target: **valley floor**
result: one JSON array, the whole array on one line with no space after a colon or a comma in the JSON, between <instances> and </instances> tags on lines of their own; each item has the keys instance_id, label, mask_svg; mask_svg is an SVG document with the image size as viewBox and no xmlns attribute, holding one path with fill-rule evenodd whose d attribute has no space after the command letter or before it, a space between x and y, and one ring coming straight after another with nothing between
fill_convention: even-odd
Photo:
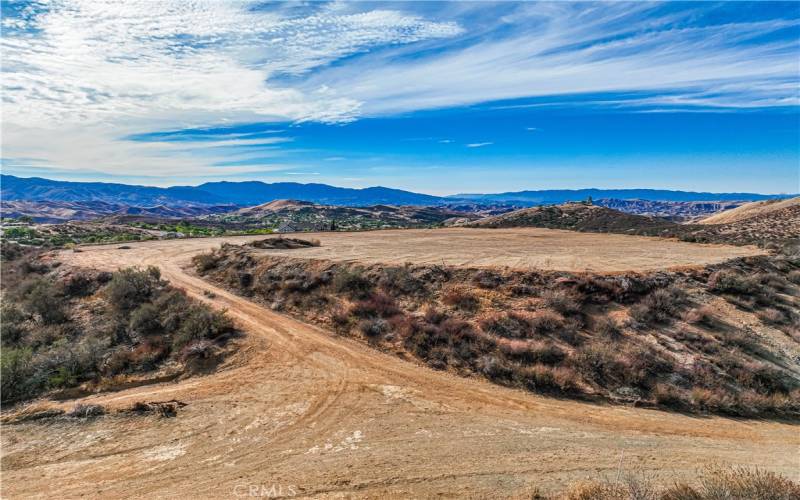
<instances>
[{"instance_id":1,"label":"valley floor","mask_svg":"<svg viewBox=\"0 0 800 500\"><path fill-rule=\"evenodd\" d=\"M691 476L710 463L757 466L800 480L797 463L800 440L797 425L779 422L691 416L643 409L599 405L543 397L429 370L268 310L207 283L188 271L191 256L220 244L217 238L133 244L131 250L92 246L79 253L63 252L57 257L66 264L106 269L132 265L159 265L165 278L191 295L227 310L246 333L240 349L215 374L87 397L60 404L67 409L78 403L104 404L112 414L88 421L59 419L2 426L3 498L73 497L245 497L252 493L330 497L525 496L536 486L545 491L558 490L577 479L615 477L621 469L651 471L663 480ZM174 418L113 415L114 409L128 408L137 401L163 401L175 399L188 403ZM334 246L339 235L323 236L323 245Z\"/></svg>"}]
</instances>

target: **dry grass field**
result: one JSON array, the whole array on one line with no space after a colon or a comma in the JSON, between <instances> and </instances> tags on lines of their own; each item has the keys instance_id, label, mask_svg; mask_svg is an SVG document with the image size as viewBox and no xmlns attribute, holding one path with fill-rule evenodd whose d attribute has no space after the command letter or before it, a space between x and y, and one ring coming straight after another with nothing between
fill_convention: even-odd
<instances>
[{"instance_id":1,"label":"dry grass field","mask_svg":"<svg viewBox=\"0 0 800 500\"><path fill-rule=\"evenodd\" d=\"M518 269L607 272L639 271L711 264L738 257L761 254L755 247L737 247L722 245L699 245L667 239L611 234L600 234L537 228L489 229L447 228L431 230L401 230L352 233L302 233L304 239L319 239L322 246L296 250L264 250L276 254L290 254L294 257L365 263L403 264L409 262L416 264L437 264L478 267L508 267Z\"/></svg>"}]
</instances>

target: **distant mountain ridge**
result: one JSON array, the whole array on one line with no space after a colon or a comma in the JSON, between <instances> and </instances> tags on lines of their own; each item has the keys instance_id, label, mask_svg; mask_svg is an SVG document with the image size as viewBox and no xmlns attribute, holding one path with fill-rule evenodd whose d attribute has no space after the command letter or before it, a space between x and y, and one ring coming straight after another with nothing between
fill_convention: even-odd
<instances>
[{"instance_id":1,"label":"distant mountain ridge","mask_svg":"<svg viewBox=\"0 0 800 500\"><path fill-rule=\"evenodd\" d=\"M643 200L669 202L722 201L758 201L789 196L750 193L714 193L643 189L602 190L598 189L521 191L495 194L467 194L442 197L377 186L360 189L339 187L322 184L305 184L289 182L267 183L256 181L232 182L210 182L195 186L177 186L165 188L114 183L58 181L40 178L22 178L10 175L0 175L0 200L4 202L98 202L143 207L165 206L170 207L235 205L240 207L258 205L281 199L301 200L325 205L348 206L372 206L376 205L419 206L450 205L461 203L471 204L529 206L584 200L590 197L598 199Z\"/></svg>"},{"instance_id":2,"label":"distant mountain ridge","mask_svg":"<svg viewBox=\"0 0 800 500\"><path fill-rule=\"evenodd\" d=\"M447 197L453 199L526 204L535 205L565 203L571 201L582 201L588 198L599 199L638 200L657 201L690 202L697 201L756 201L779 198L787 198L793 195L773 195L753 193L717 193L648 189L600 189L593 188L573 190L531 190L491 194L458 194Z\"/></svg>"},{"instance_id":3,"label":"distant mountain ridge","mask_svg":"<svg viewBox=\"0 0 800 500\"><path fill-rule=\"evenodd\" d=\"M336 187L323 184L306 184L286 182L276 183L265 183L258 181L232 182L211 182L195 186L179 186L164 188L110 183L57 181L40 178L24 178L8 175L0 175L0 197L1 201L97 202L114 203L138 206L155 206L218 205L231 204L241 206L259 205L278 199L294 199L329 205L354 206L387 204L394 205L437 205L446 200L440 197L383 187L372 187L361 189Z\"/></svg>"}]
</instances>

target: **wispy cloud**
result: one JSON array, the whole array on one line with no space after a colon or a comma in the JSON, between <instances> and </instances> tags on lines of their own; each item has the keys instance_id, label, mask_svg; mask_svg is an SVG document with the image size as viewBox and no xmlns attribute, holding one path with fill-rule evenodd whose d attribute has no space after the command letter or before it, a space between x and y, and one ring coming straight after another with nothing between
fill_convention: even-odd
<instances>
[{"instance_id":1,"label":"wispy cloud","mask_svg":"<svg viewBox=\"0 0 800 500\"><path fill-rule=\"evenodd\" d=\"M487 146L495 144L492 142L479 142L477 143L470 143L466 144L466 147L471 148L478 148Z\"/></svg>"},{"instance_id":2,"label":"wispy cloud","mask_svg":"<svg viewBox=\"0 0 800 500\"><path fill-rule=\"evenodd\" d=\"M397 54L377 53L364 59L360 67L344 66L322 70L306 82L312 86L322 83L363 104L360 113L379 114L466 105L489 101L541 96L638 91L646 91L654 95L648 104L749 108L800 104L797 87L800 78L797 60L800 43L797 33L800 23L796 11L760 20L742 20L742 16L720 16L721 21L714 21L716 5L697 4L672 6L653 3L551 3L525 3L499 21L504 28L493 38L420 57L398 59Z\"/></svg>"}]
</instances>

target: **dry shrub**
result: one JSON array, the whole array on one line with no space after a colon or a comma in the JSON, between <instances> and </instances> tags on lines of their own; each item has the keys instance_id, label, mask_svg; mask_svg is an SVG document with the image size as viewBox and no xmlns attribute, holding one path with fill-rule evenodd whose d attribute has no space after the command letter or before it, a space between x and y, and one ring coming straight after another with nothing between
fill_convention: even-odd
<instances>
[{"instance_id":1,"label":"dry shrub","mask_svg":"<svg viewBox=\"0 0 800 500\"><path fill-rule=\"evenodd\" d=\"M703 306L701 307L693 308L686 312L683 319L690 324L695 325L714 326L714 318L713 309L708 306Z\"/></svg>"},{"instance_id":2,"label":"dry shrub","mask_svg":"<svg viewBox=\"0 0 800 500\"><path fill-rule=\"evenodd\" d=\"M495 272L488 270L481 270L476 273L473 279L474 282L478 287L486 289L493 289L498 287L503 284L503 277Z\"/></svg>"},{"instance_id":3,"label":"dry shrub","mask_svg":"<svg viewBox=\"0 0 800 500\"><path fill-rule=\"evenodd\" d=\"M652 391L653 399L658 405L675 409L680 409L686 406L687 399L685 393L680 389L668 384L657 384Z\"/></svg>"},{"instance_id":4,"label":"dry shrub","mask_svg":"<svg viewBox=\"0 0 800 500\"><path fill-rule=\"evenodd\" d=\"M482 318L479 322L479 324L483 331L498 336L508 338L525 338L530 337L531 327L526 317L517 312L511 311L512 312L501 313Z\"/></svg>"},{"instance_id":5,"label":"dry shrub","mask_svg":"<svg viewBox=\"0 0 800 500\"><path fill-rule=\"evenodd\" d=\"M333 286L335 291L339 293L344 293L355 299L363 299L367 297L373 288L373 282L365 274L362 268L352 268L350 269L340 269L335 275L333 279Z\"/></svg>"},{"instance_id":6,"label":"dry shrub","mask_svg":"<svg viewBox=\"0 0 800 500\"><path fill-rule=\"evenodd\" d=\"M549 289L542 294L542 300L547 307L565 315L575 314L581 312L581 305L575 294L562 290Z\"/></svg>"},{"instance_id":7,"label":"dry shrub","mask_svg":"<svg viewBox=\"0 0 800 500\"><path fill-rule=\"evenodd\" d=\"M760 290L760 285L758 281L755 277L745 275L735 271L727 269L722 269L711 274L708 280L708 289L713 292L734 294L739 295L756 295Z\"/></svg>"},{"instance_id":8,"label":"dry shrub","mask_svg":"<svg viewBox=\"0 0 800 500\"><path fill-rule=\"evenodd\" d=\"M379 339L389 332L389 323L385 320L381 318L370 318L359 321L358 325L359 330L369 341L375 341Z\"/></svg>"},{"instance_id":9,"label":"dry shrub","mask_svg":"<svg viewBox=\"0 0 800 500\"><path fill-rule=\"evenodd\" d=\"M533 391L544 392L575 393L579 391L579 377L574 371L566 367L554 367L541 364L537 364L530 367L524 367L517 370L515 375L526 388Z\"/></svg>"},{"instance_id":10,"label":"dry shrub","mask_svg":"<svg viewBox=\"0 0 800 500\"><path fill-rule=\"evenodd\" d=\"M561 362L566 358L566 354L563 349L551 343L545 342L535 342L513 341L500 345L500 351L508 358L514 361L524 363L531 364L535 363L549 365L556 365Z\"/></svg>"},{"instance_id":11,"label":"dry shrub","mask_svg":"<svg viewBox=\"0 0 800 500\"><path fill-rule=\"evenodd\" d=\"M529 319L530 326L535 333L540 334L545 334L554 332L565 327L565 322L562 316L552 311L546 310L539 311Z\"/></svg>"},{"instance_id":12,"label":"dry shrub","mask_svg":"<svg viewBox=\"0 0 800 500\"><path fill-rule=\"evenodd\" d=\"M106 411L104 407L100 405L90 404L77 404L68 414L67 412L66 416L74 418L89 418L96 417L104 415Z\"/></svg>"},{"instance_id":13,"label":"dry shrub","mask_svg":"<svg viewBox=\"0 0 800 500\"><path fill-rule=\"evenodd\" d=\"M212 269L216 268L219 262L219 257L214 251L207 253L202 253L195 256L192 259L193 262L197 271L201 273L204 273Z\"/></svg>"},{"instance_id":14,"label":"dry shrub","mask_svg":"<svg viewBox=\"0 0 800 500\"><path fill-rule=\"evenodd\" d=\"M788 281L789 281L797 285L800 285L800 270L793 270L788 273L787 277Z\"/></svg>"},{"instance_id":15,"label":"dry shrub","mask_svg":"<svg viewBox=\"0 0 800 500\"><path fill-rule=\"evenodd\" d=\"M607 316L603 316L595 320L594 325L595 331L601 336L610 340L619 340L622 336L622 331L618 323L614 319Z\"/></svg>"},{"instance_id":16,"label":"dry shrub","mask_svg":"<svg viewBox=\"0 0 800 500\"><path fill-rule=\"evenodd\" d=\"M769 324L778 325L784 324L788 323L789 319L787 315L782 311L778 309L774 308L766 308L766 309L759 311L756 313L759 319L765 323Z\"/></svg>"},{"instance_id":17,"label":"dry shrub","mask_svg":"<svg viewBox=\"0 0 800 500\"><path fill-rule=\"evenodd\" d=\"M330 312L330 318L336 332L343 333L349 330L352 324L352 316L349 310L341 306L337 306Z\"/></svg>"},{"instance_id":18,"label":"dry shrub","mask_svg":"<svg viewBox=\"0 0 800 500\"><path fill-rule=\"evenodd\" d=\"M646 296L641 302L630 309L630 314L632 318L640 324L657 323L662 323L667 322L677 315L679 310L686 300L685 292L674 286L666 288L657 289Z\"/></svg>"},{"instance_id":19,"label":"dry shrub","mask_svg":"<svg viewBox=\"0 0 800 500\"><path fill-rule=\"evenodd\" d=\"M351 309L351 314L361 318L368 318L373 317L388 318L398 314L400 311L394 299L390 296L381 292L372 292L369 297L354 304Z\"/></svg>"},{"instance_id":20,"label":"dry shrub","mask_svg":"<svg viewBox=\"0 0 800 500\"><path fill-rule=\"evenodd\" d=\"M478 298L470 291L465 287L451 287L442 293L442 302L447 305L464 311L473 312L479 308L480 304Z\"/></svg>"},{"instance_id":21,"label":"dry shrub","mask_svg":"<svg viewBox=\"0 0 800 500\"><path fill-rule=\"evenodd\" d=\"M623 380L625 375L626 365L620 357L617 348L610 344L602 343L600 344L587 344L577 349L571 358L571 362L577 371L583 375L587 380L593 381L601 385L607 385Z\"/></svg>"},{"instance_id":22,"label":"dry shrub","mask_svg":"<svg viewBox=\"0 0 800 500\"><path fill-rule=\"evenodd\" d=\"M412 273L411 267L407 265L402 267L388 267L383 270L379 280L379 284L383 289L396 294L411 295L418 294L425 291L425 282L416 278Z\"/></svg>"},{"instance_id":23,"label":"dry shrub","mask_svg":"<svg viewBox=\"0 0 800 500\"><path fill-rule=\"evenodd\" d=\"M700 480L698 491L700 498L715 499L781 500L786 500L800 498L800 485L778 474L760 469L750 469L742 467L730 468L711 467L705 471Z\"/></svg>"},{"instance_id":24,"label":"dry shrub","mask_svg":"<svg viewBox=\"0 0 800 500\"><path fill-rule=\"evenodd\" d=\"M667 486L660 486L649 476L642 471L625 474L621 480L613 480L580 482L573 485L565 492L552 498L560 500L750 500L793 500L800 497L800 485L782 475L756 468L752 469L743 467L724 468L719 466L709 466L701 472L694 484L680 481Z\"/></svg>"}]
</instances>

